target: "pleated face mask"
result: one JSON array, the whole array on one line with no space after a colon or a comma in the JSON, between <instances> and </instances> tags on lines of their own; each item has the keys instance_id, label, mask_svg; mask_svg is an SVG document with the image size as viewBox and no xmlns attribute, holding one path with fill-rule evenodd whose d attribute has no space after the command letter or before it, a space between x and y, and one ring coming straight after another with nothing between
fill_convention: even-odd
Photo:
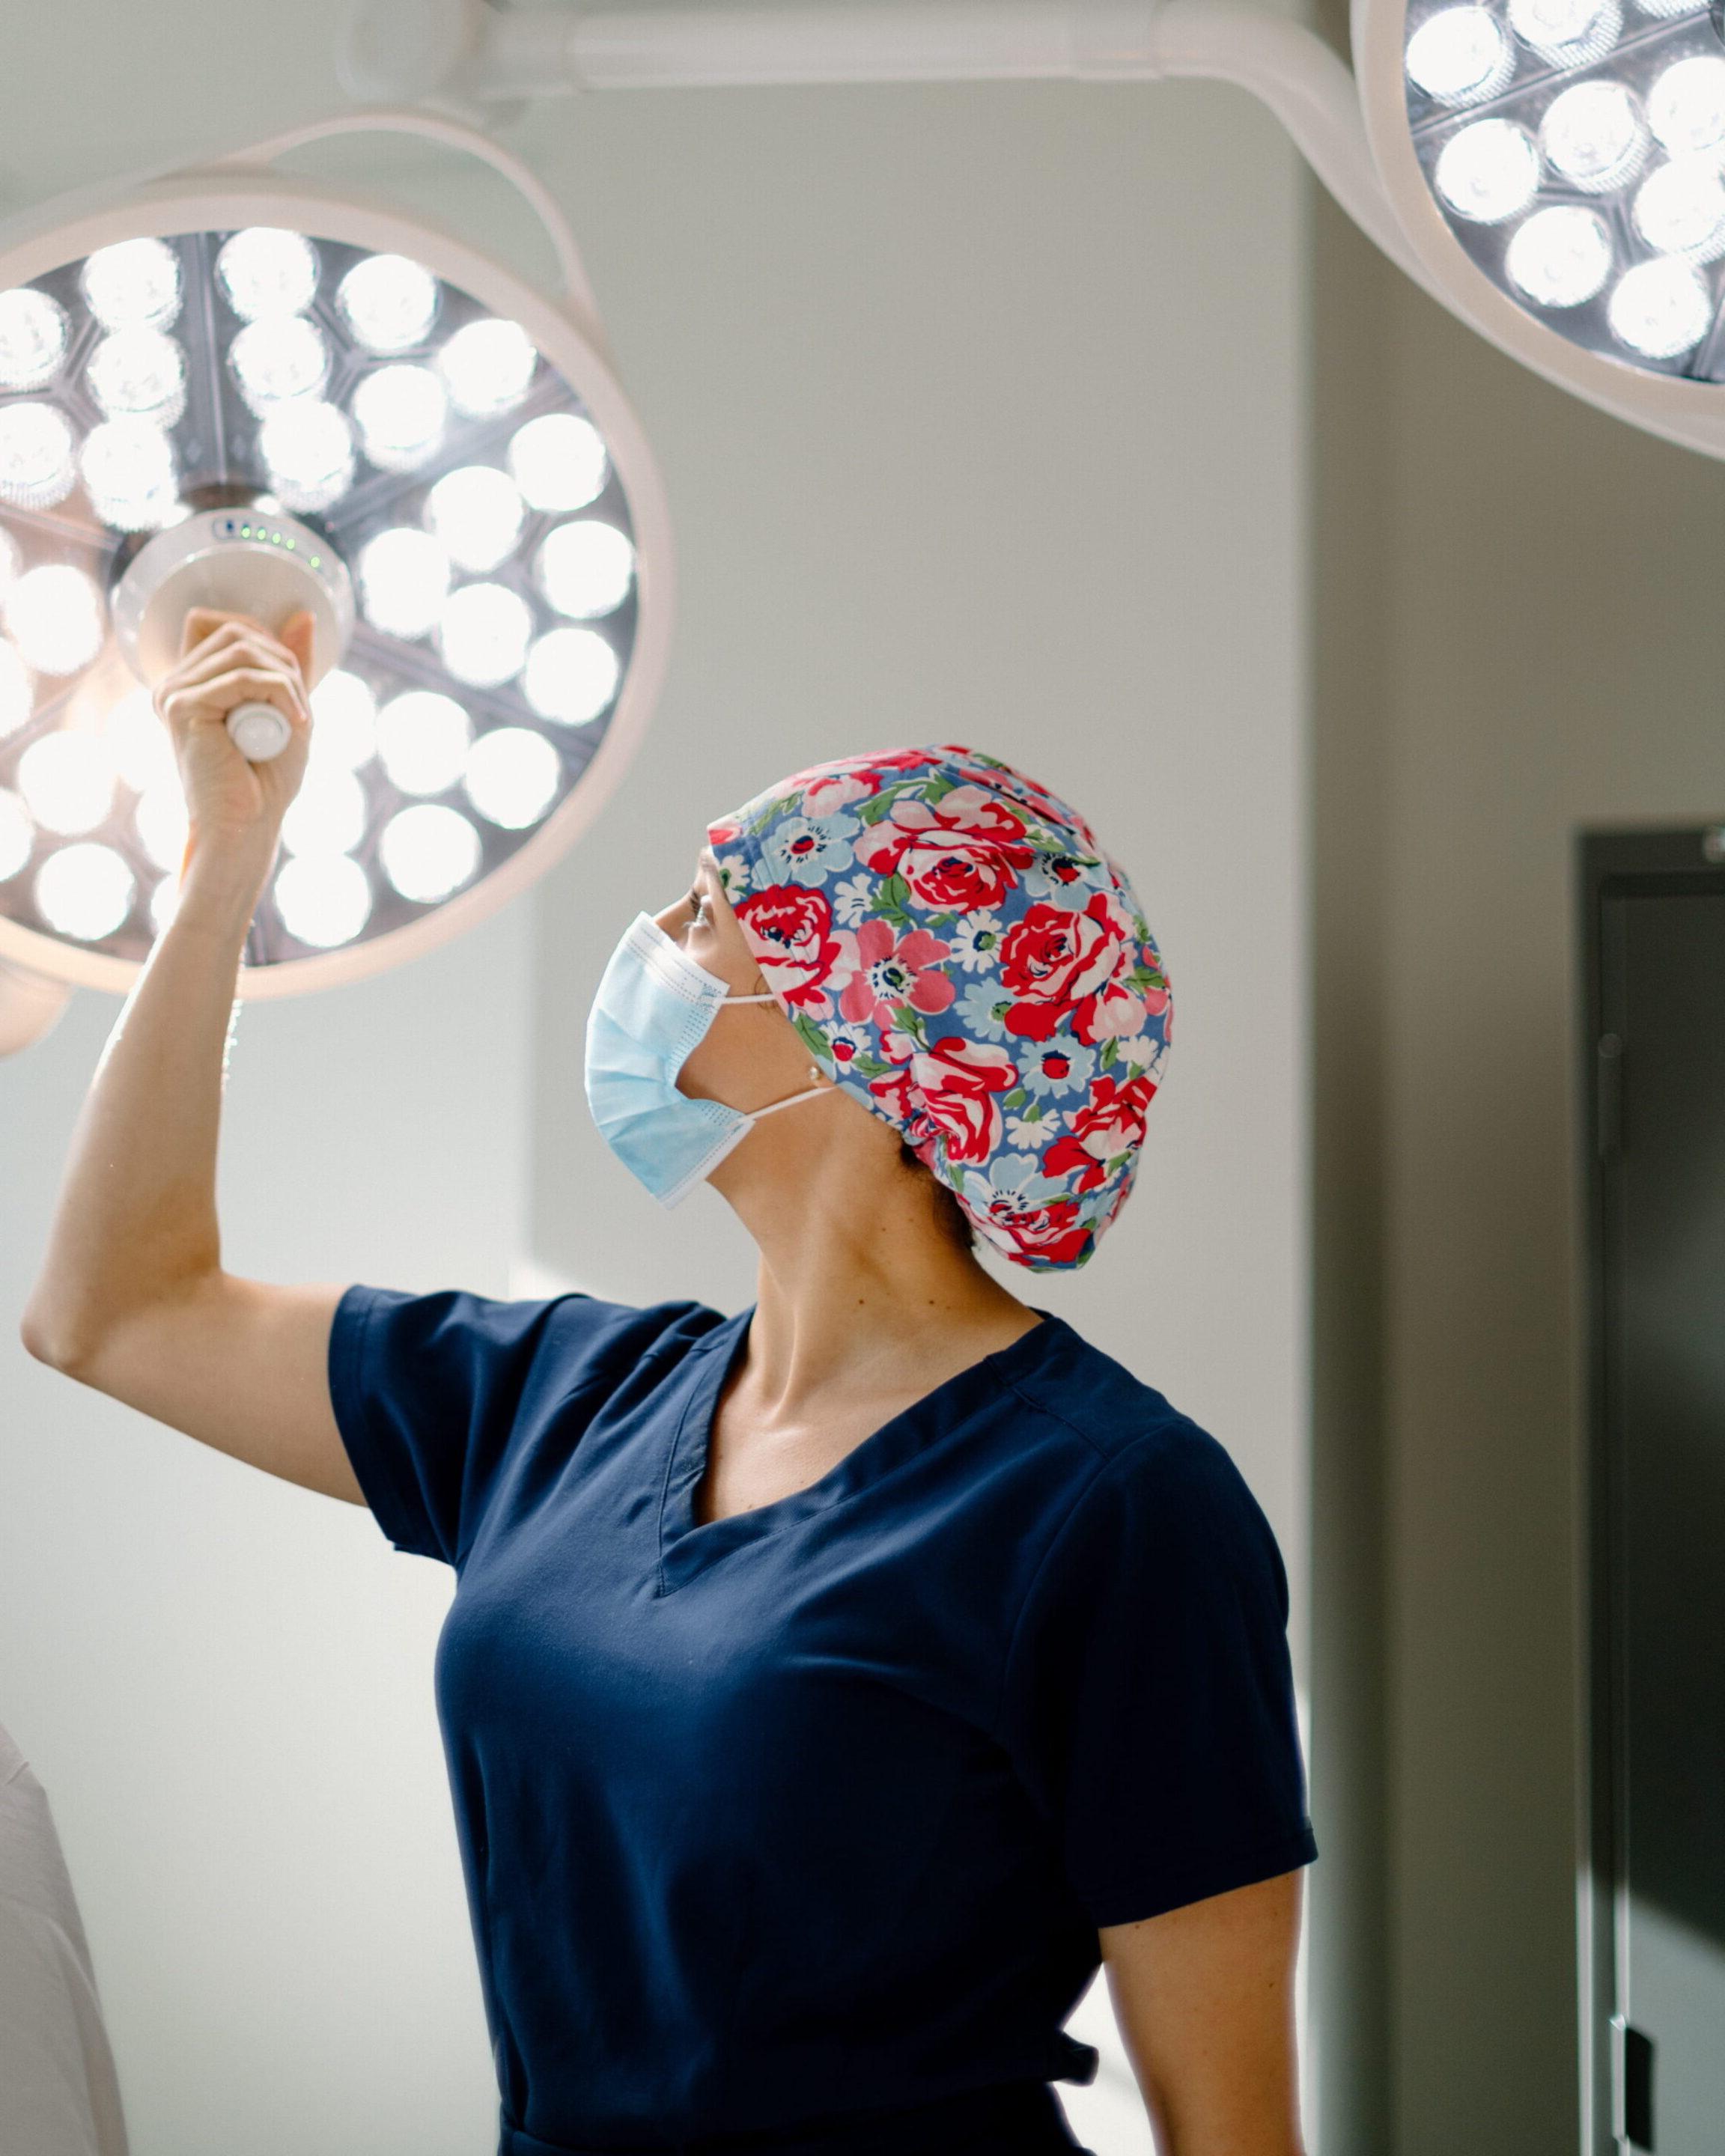
<instances>
[{"instance_id":1,"label":"pleated face mask","mask_svg":"<svg viewBox=\"0 0 1725 2156\"><path fill-rule=\"evenodd\" d=\"M642 911L624 934L603 975L588 1020L584 1080L591 1111L599 1132L620 1161L663 1205L674 1207L749 1133L761 1116L830 1090L821 1083L747 1113L714 1100L690 1097L678 1090L675 1081L684 1062L702 1039L722 1004L773 1004L773 994L736 995L725 982L695 963L650 916Z\"/></svg>"}]
</instances>

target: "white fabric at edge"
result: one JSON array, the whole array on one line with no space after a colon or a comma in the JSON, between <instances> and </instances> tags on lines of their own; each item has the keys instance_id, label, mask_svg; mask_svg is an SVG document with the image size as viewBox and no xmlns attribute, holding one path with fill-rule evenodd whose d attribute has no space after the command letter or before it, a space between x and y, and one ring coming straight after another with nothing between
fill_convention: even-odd
<instances>
[{"instance_id":1,"label":"white fabric at edge","mask_svg":"<svg viewBox=\"0 0 1725 2156\"><path fill-rule=\"evenodd\" d=\"M128 2156L116 2072L100 2008L87 1942L45 1792L10 1734L0 1725L0 2150L22 2156Z\"/></svg>"}]
</instances>

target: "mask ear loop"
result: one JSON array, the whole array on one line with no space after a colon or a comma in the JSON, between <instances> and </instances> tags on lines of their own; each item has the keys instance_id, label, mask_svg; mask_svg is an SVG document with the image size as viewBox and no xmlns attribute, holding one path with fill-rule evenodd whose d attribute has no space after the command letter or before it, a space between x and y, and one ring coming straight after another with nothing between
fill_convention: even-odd
<instances>
[{"instance_id":1,"label":"mask ear loop","mask_svg":"<svg viewBox=\"0 0 1725 2156\"><path fill-rule=\"evenodd\" d=\"M819 1081L818 1084L757 1110L748 1112L752 1121L832 1090L830 1084L812 1063L809 1066L810 1074ZM721 1004L776 1003L778 998L771 991L762 993L744 995L726 994Z\"/></svg>"},{"instance_id":2,"label":"mask ear loop","mask_svg":"<svg viewBox=\"0 0 1725 2156\"><path fill-rule=\"evenodd\" d=\"M778 1101L749 1112L751 1121L757 1121L767 1115L833 1090L824 1080L820 1084L806 1088Z\"/></svg>"}]
</instances>

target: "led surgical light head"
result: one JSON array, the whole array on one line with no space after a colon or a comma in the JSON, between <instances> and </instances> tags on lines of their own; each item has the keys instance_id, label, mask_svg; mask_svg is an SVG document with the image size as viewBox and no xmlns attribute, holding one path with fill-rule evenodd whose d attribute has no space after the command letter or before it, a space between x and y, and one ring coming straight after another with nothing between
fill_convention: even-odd
<instances>
[{"instance_id":1,"label":"led surgical light head","mask_svg":"<svg viewBox=\"0 0 1725 2156\"><path fill-rule=\"evenodd\" d=\"M473 151L513 177L547 223L566 287L555 302L447 234L267 169L290 137L218 168L126 187L105 209L48 210L0 234L0 1054L50 1023L72 983L124 991L173 912L186 836L184 796L149 690L177 661L188 610L212 607L280 628L301 610L312 615L311 760L255 914L238 986L241 995L282 994L380 969L444 939L526 886L584 829L619 775L657 692L668 626L670 542L661 486L644 438L608 368L574 244L542 189L492 144L451 121L377 114L305 134L391 124ZM255 762L278 754L290 736L280 712L255 703L228 714L229 736Z\"/></svg>"}]
</instances>

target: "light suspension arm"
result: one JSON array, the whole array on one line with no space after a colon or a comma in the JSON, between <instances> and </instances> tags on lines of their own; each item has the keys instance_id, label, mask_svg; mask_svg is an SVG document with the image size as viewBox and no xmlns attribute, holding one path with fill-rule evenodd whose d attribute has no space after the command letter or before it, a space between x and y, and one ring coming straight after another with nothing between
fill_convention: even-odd
<instances>
[{"instance_id":1,"label":"light suspension arm","mask_svg":"<svg viewBox=\"0 0 1725 2156\"><path fill-rule=\"evenodd\" d=\"M502 11L481 0L434 0L409 11L393 0L357 0L345 26L339 62L345 86L357 97L449 103L465 108L594 90L1055 80L1100 82L1204 76L1239 85L1268 105L1343 208L1395 264L1423 285L1428 283L1384 196L1365 136L1353 76L1333 50L1306 27L1242 0L870 0L848 5L803 4L594 9L572 4Z\"/></svg>"}]
</instances>

